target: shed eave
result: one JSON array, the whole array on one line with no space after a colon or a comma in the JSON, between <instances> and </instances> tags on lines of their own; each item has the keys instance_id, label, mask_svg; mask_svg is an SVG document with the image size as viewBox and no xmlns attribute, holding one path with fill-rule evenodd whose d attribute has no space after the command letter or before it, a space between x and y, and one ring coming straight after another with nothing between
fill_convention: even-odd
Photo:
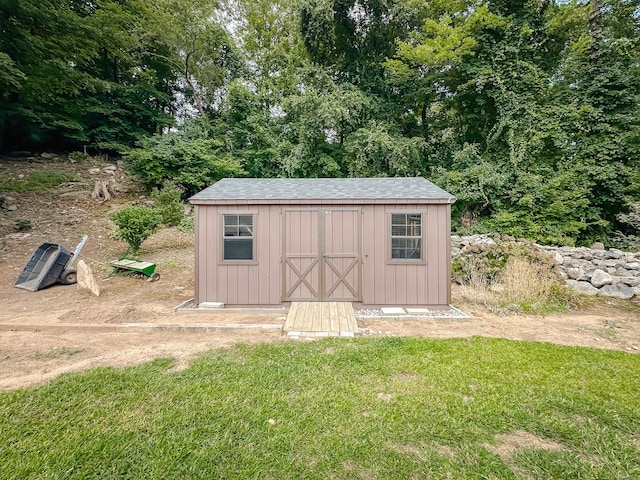
<instances>
[{"instance_id":1,"label":"shed eave","mask_svg":"<svg viewBox=\"0 0 640 480\"><path fill-rule=\"evenodd\" d=\"M376 199L368 198L358 199L354 198L312 199L302 199L298 198L286 199L197 199L190 198L189 202L194 205L300 205L324 205L328 204L339 205L359 205L382 204L406 205L429 204L453 204L456 200L455 196L447 198L380 198Z\"/></svg>"}]
</instances>

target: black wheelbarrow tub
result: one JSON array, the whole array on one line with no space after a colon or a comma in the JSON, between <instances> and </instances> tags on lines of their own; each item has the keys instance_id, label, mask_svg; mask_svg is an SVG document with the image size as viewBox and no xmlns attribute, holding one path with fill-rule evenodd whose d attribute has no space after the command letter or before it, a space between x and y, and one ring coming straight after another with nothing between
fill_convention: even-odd
<instances>
[{"instance_id":1,"label":"black wheelbarrow tub","mask_svg":"<svg viewBox=\"0 0 640 480\"><path fill-rule=\"evenodd\" d=\"M71 252L66 249L59 244L47 243L43 243L36 250L12 286L34 292L47 287L59 281L62 274L72 255Z\"/></svg>"}]
</instances>

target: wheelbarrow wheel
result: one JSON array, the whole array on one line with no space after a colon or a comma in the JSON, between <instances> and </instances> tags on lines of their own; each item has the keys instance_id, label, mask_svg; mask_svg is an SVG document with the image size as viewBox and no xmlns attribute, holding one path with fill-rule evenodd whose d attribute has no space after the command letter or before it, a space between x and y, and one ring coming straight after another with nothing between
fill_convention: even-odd
<instances>
[{"instance_id":1,"label":"wheelbarrow wheel","mask_svg":"<svg viewBox=\"0 0 640 480\"><path fill-rule=\"evenodd\" d=\"M77 283L77 273L76 269L68 269L63 271L61 275L59 280L61 284L65 285L69 285Z\"/></svg>"},{"instance_id":2,"label":"wheelbarrow wheel","mask_svg":"<svg viewBox=\"0 0 640 480\"><path fill-rule=\"evenodd\" d=\"M154 274L151 274L147 280L147 281L152 282L154 282L160 279L160 274L156 272L152 273Z\"/></svg>"}]
</instances>

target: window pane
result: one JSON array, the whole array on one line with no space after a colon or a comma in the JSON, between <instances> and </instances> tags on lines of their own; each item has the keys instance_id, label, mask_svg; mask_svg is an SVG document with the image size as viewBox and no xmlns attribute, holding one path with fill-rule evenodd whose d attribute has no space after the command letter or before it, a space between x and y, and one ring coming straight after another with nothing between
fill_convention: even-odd
<instances>
[{"instance_id":1,"label":"window pane","mask_svg":"<svg viewBox=\"0 0 640 480\"><path fill-rule=\"evenodd\" d=\"M407 239L403 238L392 238L392 248L400 248L402 249L406 248L406 243Z\"/></svg>"},{"instance_id":2,"label":"window pane","mask_svg":"<svg viewBox=\"0 0 640 480\"><path fill-rule=\"evenodd\" d=\"M253 260L253 239L224 239L224 249L223 256L224 260Z\"/></svg>"},{"instance_id":3,"label":"window pane","mask_svg":"<svg viewBox=\"0 0 640 480\"><path fill-rule=\"evenodd\" d=\"M224 224L225 226L230 225L238 225L238 215L224 215Z\"/></svg>"},{"instance_id":4,"label":"window pane","mask_svg":"<svg viewBox=\"0 0 640 480\"><path fill-rule=\"evenodd\" d=\"M238 223L239 225L248 226L253 226L253 216L251 215L239 215L238 219Z\"/></svg>"},{"instance_id":5,"label":"window pane","mask_svg":"<svg viewBox=\"0 0 640 480\"><path fill-rule=\"evenodd\" d=\"M407 236L414 236L418 237L421 236L421 229L420 225L411 225L407 226Z\"/></svg>"},{"instance_id":6,"label":"window pane","mask_svg":"<svg viewBox=\"0 0 640 480\"><path fill-rule=\"evenodd\" d=\"M236 226L225 226L224 229L224 237L229 237L238 236L238 227Z\"/></svg>"},{"instance_id":7,"label":"window pane","mask_svg":"<svg viewBox=\"0 0 640 480\"><path fill-rule=\"evenodd\" d=\"M244 237L249 237L253 236L253 228L250 226L244 226L242 225L238 227L239 229L239 236Z\"/></svg>"},{"instance_id":8,"label":"window pane","mask_svg":"<svg viewBox=\"0 0 640 480\"><path fill-rule=\"evenodd\" d=\"M405 258L416 259L421 259L421 239L407 239L407 254Z\"/></svg>"},{"instance_id":9,"label":"window pane","mask_svg":"<svg viewBox=\"0 0 640 480\"><path fill-rule=\"evenodd\" d=\"M391 259L401 259L420 260L422 257L421 251L422 245L422 213L405 213L403 214L391 214Z\"/></svg>"},{"instance_id":10,"label":"window pane","mask_svg":"<svg viewBox=\"0 0 640 480\"><path fill-rule=\"evenodd\" d=\"M392 236L406 236L407 234L407 228L406 226L402 226L392 225Z\"/></svg>"},{"instance_id":11,"label":"window pane","mask_svg":"<svg viewBox=\"0 0 640 480\"><path fill-rule=\"evenodd\" d=\"M392 214L392 225L406 225L406 214Z\"/></svg>"}]
</instances>

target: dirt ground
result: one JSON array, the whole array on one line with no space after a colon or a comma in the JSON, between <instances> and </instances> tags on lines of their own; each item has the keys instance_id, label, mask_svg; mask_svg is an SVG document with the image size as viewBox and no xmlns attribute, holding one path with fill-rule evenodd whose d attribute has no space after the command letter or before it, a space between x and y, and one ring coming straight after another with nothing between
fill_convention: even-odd
<instances>
[{"instance_id":1,"label":"dirt ground","mask_svg":"<svg viewBox=\"0 0 640 480\"><path fill-rule=\"evenodd\" d=\"M109 210L143 199L136 190L126 186L130 181L123 172L90 174L89 169L106 167L107 163L96 161L76 163L0 159L0 175L11 178L28 175L29 171L63 170L73 175L75 180L49 193L0 192L17 210L0 209L0 378L0 389L6 390L41 384L61 374L102 366L120 366L133 365L160 357L174 357L178 368L183 368L197 355L213 348L230 346L234 344L286 340L281 330L272 326L284 323L284 310L268 312L222 311L179 313L173 309L193 296L193 238L175 228L165 228L143 243L140 256L157 264L161 278L156 283L125 276L103 279L110 271L107 262L119 258L127 245L109 238L113 226L108 219ZM470 315L470 319L436 319L422 320L368 319L358 321L364 336L408 335L441 338L484 336L621 350L640 354L640 308L631 302L596 300L588 308L563 314L544 316L521 315L504 317L493 314L481 305L466 304L460 300L454 287L454 304ZM30 292L13 287L13 283L35 249L43 242L60 243L72 252L84 233L90 237L80 256L95 272L101 289L99 298L72 286L56 285L38 292ZM102 203L90 199L90 193L97 178L115 180L122 190L112 201ZM30 231L16 231L16 220L30 220L33 227ZM147 325L122 327L131 323Z\"/></svg>"}]
</instances>

